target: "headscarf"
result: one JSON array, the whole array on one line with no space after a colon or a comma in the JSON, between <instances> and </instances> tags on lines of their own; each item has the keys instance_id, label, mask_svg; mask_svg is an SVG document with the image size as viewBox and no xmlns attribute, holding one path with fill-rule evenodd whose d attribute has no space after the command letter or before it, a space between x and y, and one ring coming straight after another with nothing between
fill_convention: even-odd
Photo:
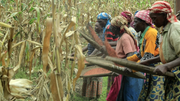
<instances>
[{"instance_id":1,"label":"headscarf","mask_svg":"<svg viewBox=\"0 0 180 101\"><path fill-rule=\"evenodd\" d=\"M120 15L121 16L118 16L114 17L111 21L111 25L114 26L120 27L120 30L126 29L125 30L127 33L128 34L132 37L135 43L136 47L136 48L138 51L137 42L134 37L134 36L128 28L127 26L128 22L126 18Z\"/></svg>"},{"instance_id":2,"label":"headscarf","mask_svg":"<svg viewBox=\"0 0 180 101\"><path fill-rule=\"evenodd\" d=\"M133 14L132 13L128 11L125 11L120 14L127 19L128 23L131 23L133 20Z\"/></svg>"},{"instance_id":3,"label":"headscarf","mask_svg":"<svg viewBox=\"0 0 180 101\"><path fill-rule=\"evenodd\" d=\"M172 23L177 22L178 21L176 17L173 13L173 11L169 3L165 1L156 1L149 10L150 10L150 13L167 13L167 20Z\"/></svg>"},{"instance_id":4,"label":"headscarf","mask_svg":"<svg viewBox=\"0 0 180 101\"><path fill-rule=\"evenodd\" d=\"M140 10L137 10L134 15L136 15L139 11Z\"/></svg>"},{"instance_id":5,"label":"headscarf","mask_svg":"<svg viewBox=\"0 0 180 101\"><path fill-rule=\"evenodd\" d=\"M149 10L142 10L138 12L137 13L135 16L135 17L139 18L144 21L148 24L150 24L152 28L153 27L154 27L152 23L152 20L149 15Z\"/></svg>"},{"instance_id":6,"label":"headscarf","mask_svg":"<svg viewBox=\"0 0 180 101\"><path fill-rule=\"evenodd\" d=\"M100 19L107 20L106 26L103 28L103 33L105 33L105 31L107 27L107 26L111 24L110 22L111 18L111 15L108 14L104 12L103 12L99 14L98 13L97 19Z\"/></svg>"}]
</instances>

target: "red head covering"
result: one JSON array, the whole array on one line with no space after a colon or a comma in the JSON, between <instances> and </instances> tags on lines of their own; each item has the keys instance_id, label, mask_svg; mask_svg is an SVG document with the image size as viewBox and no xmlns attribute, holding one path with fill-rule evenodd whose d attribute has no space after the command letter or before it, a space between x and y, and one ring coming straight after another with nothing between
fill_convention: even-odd
<instances>
[{"instance_id":1,"label":"red head covering","mask_svg":"<svg viewBox=\"0 0 180 101\"><path fill-rule=\"evenodd\" d=\"M133 19L133 14L132 13L128 11L125 11L120 14L125 17L127 19L128 23L131 23Z\"/></svg>"},{"instance_id":2,"label":"red head covering","mask_svg":"<svg viewBox=\"0 0 180 101\"><path fill-rule=\"evenodd\" d=\"M137 17L144 21L148 24L150 24L153 28L152 20L149 15L149 10L142 10L138 12L136 12L138 13L134 16Z\"/></svg>"},{"instance_id":3,"label":"red head covering","mask_svg":"<svg viewBox=\"0 0 180 101\"><path fill-rule=\"evenodd\" d=\"M150 10L150 13L167 13L167 20L172 23L177 22L178 21L176 17L173 13L173 11L169 3L165 1L156 1L149 10Z\"/></svg>"}]
</instances>

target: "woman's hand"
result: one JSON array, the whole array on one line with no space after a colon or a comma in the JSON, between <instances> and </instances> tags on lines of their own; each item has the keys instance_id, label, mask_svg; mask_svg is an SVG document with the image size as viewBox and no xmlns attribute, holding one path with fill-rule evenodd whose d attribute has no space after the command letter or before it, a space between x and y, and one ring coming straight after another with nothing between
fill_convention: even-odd
<instances>
[{"instance_id":1,"label":"woman's hand","mask_svg":"<svg viewBox=\"0 0 180 101\"><path fill-rule=\"evenodd\" d=\"M157 75L162 75L166 73L168 69L166 65L164 64L165 65L160 65L154 68L156 69L152 72L159 74Z\"/></svg>"}]
</instances>

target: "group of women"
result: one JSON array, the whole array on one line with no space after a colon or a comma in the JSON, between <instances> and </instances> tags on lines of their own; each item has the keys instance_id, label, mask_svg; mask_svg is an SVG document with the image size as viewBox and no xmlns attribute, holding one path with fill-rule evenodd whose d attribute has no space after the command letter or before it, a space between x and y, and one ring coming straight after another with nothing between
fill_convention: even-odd
<instances>
[{"instance_id":1,"label":"group of women","mask_svg":"<svg viewBox=\"0 0 180 101\"><path fill-rule=\"evenodd\" d=\"M97 16L97 21L95 25L95 30L102 41L106 38L110 44L116 44L115 50L118 58L125 59L143 64L143 65L154 66L155 68L154 72L159 75L153 75L146 72L146 80L121 75L114 77L115 76L108 77L107 101L172 101L170 100L180 101L180 48L180 23L176 16L174 15L171 7L169 3L165 1L156 1L150 9L137 11L134 18L131 12L124 11L120 15L115 17L111 21L111 16L105 12L101 13ZM90 98L97 97L102 93L102 78L97 78L93 77L84 79L83 88L83 95ZM160 76L168 71L174 72L175 77ZM94 50L90 44L88 46L88 55L91 55L95 49ZM126 72L137 72L134 70L132 70L126 67ZM158 62L162 62L162 64L157 66L156 65ZM140 33L139 38L136 32ZM160 29L157 32L157 28Z\"/></svg>"}]
</instances>

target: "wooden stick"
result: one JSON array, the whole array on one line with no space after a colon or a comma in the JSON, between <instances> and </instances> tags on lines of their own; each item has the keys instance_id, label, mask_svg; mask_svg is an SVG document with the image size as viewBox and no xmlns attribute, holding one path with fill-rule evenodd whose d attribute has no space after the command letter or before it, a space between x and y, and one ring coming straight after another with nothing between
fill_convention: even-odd
<instances>
[{"instance_id":1,"label":"wooden stick","mask_svg":"<svg viewBox=\"0 0 180 101\"><path fill-rule=\"evenodd\" d=\"M89 32L89 34L91 34L95 42L99 44L101 46L103 46L103 44L102 40L101 40L93 29L91 25L88 23L87 26L86 26Z\"/></svg>"},{"instance_id":2,"label":"wooden stick","mask_svg":"<svg viewBox=\"0 0 180 101\"><path fill-rule=\"evenodd\" d=\"M115 63L129 68L137 71L148 73L156 75L158 75L152 71L154 71L154 68L149 66L142 65L138 63L131 61L126 60L117 58L107 56L106 59L107 60L111 61ZM174 74L171 72L167 72L163 75L166 76L174 77Z\"/></svg>"},{"instance_id":3,"label":"wooden stick","mask_svg":"<svg viewBox=\"0 0 180 101\"><path fill-rule=\"evenodd\" d=\"M83 31L79 31L83 37L84 38L91 44L100 51L104 54L108 55L107 54L107 52L104 48L103 50L103 47L98 44L93 40L86 35L88 34L84 34L85 32L86 31L81 32Z\"/></svg>"},{"instance_id":4,"label":"wooden stick","mask_svg":"<svg viewBox=\"0 0 180 101\"><path fill-rule=\"evenodd\" d=\"M136 78L140 78L145 79L145 77L142 73L138 72L132 73L123 71L126 69L122 67L119 67L111 63L109 62L111 61L103 60L103 58L101 59L90 58L86 58L86 62L87 61L95 65L97 65L108 70L121 74L127 76Z\"/></svg>"}]
</instances>

